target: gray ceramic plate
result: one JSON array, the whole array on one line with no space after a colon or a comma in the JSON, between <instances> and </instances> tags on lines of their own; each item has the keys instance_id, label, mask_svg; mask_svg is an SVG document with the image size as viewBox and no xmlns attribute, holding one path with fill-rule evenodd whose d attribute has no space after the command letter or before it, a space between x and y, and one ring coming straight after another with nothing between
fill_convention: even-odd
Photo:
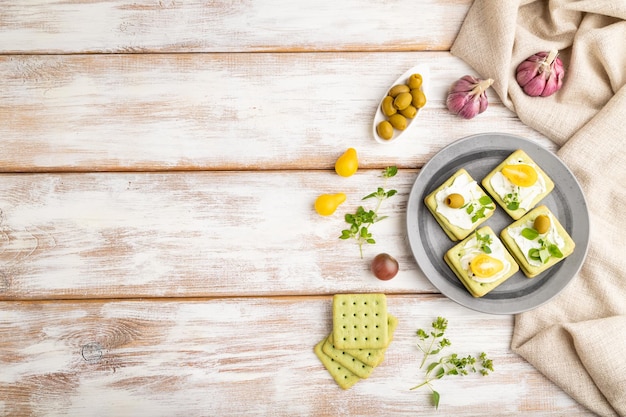
<instances>
[{"instance_id":1,"label":"gray ceramic plate","mask_svg":"<svg viewBox=\"0 0 626 417\"><path fill-rule=\"evenodd\" d=\"M579 184L572 173L556 155L537 144L526 139L507 134L487 133L463 138L442 149L421 170L410 192L407 209L407 233L412 252L420 268L433 285L443 294L452 300L471 309L492 314L513 314L533 309L547 302L565 288L582 266L589 245L589 220L586 202ZM573 254L538 276L529 280L520 271L482 298L473 298L443 260L444 253L457 243L450 240L423 203L425 197L459 169L464 167L478 183L506 157L517 149L522 149L538 164L555 183L555 189L539 203L550 208L573 239L576 245ZM514 221L499 206L495 213L484 225L488 225L497 233Z\"/></svg>"}]
</instances>

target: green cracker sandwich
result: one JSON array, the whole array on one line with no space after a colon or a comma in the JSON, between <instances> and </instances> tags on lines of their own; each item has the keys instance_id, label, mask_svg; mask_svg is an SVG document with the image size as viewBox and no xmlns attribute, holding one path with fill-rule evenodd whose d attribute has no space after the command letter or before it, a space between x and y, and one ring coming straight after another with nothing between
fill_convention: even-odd
<instances>
[{"instance_id":1,"label":"green cracker sandwich","mask_svg":"<svg viewBox=\"0 0 626 417\"><path fill-rule=\"evenodd\" d=\"M446 252L444 256L445 261L473 297L482 297L507 280L519 270L518 265L493 230L488 226L484 226Z\"/></svg>"},{"instance_id":2,"label":"green cracker sandwich","mask_svg":"<svg viewBox=\"0 0 626 417\"><path fill-rule=\"evenodd\" d=\"M480 225L492 216L496 207L491 199L465 169L460 169L426 197L424 203L448 237L454 241L462 240Z\"/></svg>"},{"instance_id":3,"label":"green cracker sandwich","mask_svg":"<svg viewBox=\"0 0 626 417\"><path fill-rule=\"evenodd\" d=\"M548 175L522 150L517 150L507 157L482 180L483 187L491 196L513 219L517 220L533 208L547 195L553 190L554 184Z\"/></svg>"},{"instance_id":4,"label":"green cracker sandwich","mask_svg":"<svg viewBox=\"0 0 626 417\"><path fill-rule=\"evenodd\" d=\"M575 243L553 213L544 205L540 205L501 231L500 237L515 259L526 276L532 278L547 270L573 253L575 247ZM540 216L545 216L548 226L548 230L542 233L535 228L535 221Z\"/></svg>"}]
</instances>

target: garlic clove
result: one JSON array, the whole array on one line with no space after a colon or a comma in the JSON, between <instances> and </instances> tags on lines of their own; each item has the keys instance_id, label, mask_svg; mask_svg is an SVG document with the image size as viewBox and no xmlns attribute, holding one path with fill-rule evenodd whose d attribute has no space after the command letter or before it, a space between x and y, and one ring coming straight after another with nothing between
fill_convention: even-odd
<instances>
[{"instance_id":1,"label":"garlic clove","mask_svg":"<svg viewBox=\"0 0 626 417\"><path fill-rule=\"evenodd\" d=\"M493 79L482 80L468 75L466 75L454 83L451 88L446 101L447 106L450 111L466 119L470 119L483 112L488 108L488 101L486 91L493 83Z\"/></svg>"},{"instance_id":2,"label":"garlic clove","mask_svg":"<svg viewBox=\"0 0 626 417\"><path fill-rule=\"evenodd\" d=\"M533 97L539 96L546 97L552 95L562 87L564 73L563 64L558 55L558 50L552 50L548 52L539 52L529 57L517 66L516 73L516 80L526 94Z\"/></svg>"},{"instance_id":3,"label":"garlic clove","mask_svg":"<svg viewBox=\"0 0 626 417\"><path fill-rule=\"evenodd\" d=\"M542 91L540 95L544 97L551 95L559 89L560 89L562 81L561 81L555 77L549 77L549 78L545 80L544 86Z\"/></svg>"},{"instance_id":4,"label":"garlic clove","mask_svg":"<svg viewBox=\"0 0 626 417\"><path fill-rule=\"evenodd\" d=\"M450 111L466 119L470 119L479 113L480 107L480 100L475 100L472 96L465 92L456 92L449 95L447 99L447 105Z\"/></svg>"}]
</instances>

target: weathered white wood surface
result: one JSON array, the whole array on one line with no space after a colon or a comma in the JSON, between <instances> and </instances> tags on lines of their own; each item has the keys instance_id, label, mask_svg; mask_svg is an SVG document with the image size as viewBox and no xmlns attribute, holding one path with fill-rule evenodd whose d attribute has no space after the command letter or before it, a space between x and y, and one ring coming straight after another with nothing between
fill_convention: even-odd
<instances>
[{"instance_id":1,"label":"weathered white wood surface","mask_svg":"<svg viewBox=\"0 0 626 417\"><path fill-rule=\"evenodd\" d=\"M505 132L534 139L549 148L552 143L523 124L490 91L492 104L489 111L470 121L457 118L444 107L447 88L461 75L474 72L467 65L447 52L400 53L212 54L36 56L13 56L0 58L0 76L5 80L0 95L0 166L5 171L97 170L298 169L332 168L336 156L350 146L359 148L363 168L396 164L401 167L419 167L444 146L461 137L491 131ZM372 119L379 101L396 77L417 64L423 64L431 74L425 86L429 101L404 139L384 147L372 138Z\"/></svg>"},{"instance_id":2,"label":"weathered white wood surface","mask_svg":"<svg viewBox=\"0 0 626 417\"><path fill-rule=\"evenodd\" d=\"M509 349L514 317L475 313L444 298L422 275L409 250L405 235L406 205L409 190L422 165L445 145L470 134L495 131L521 135L556 151L551 141L522 124L490 91L489 111L468 122L454 117L445 108L445 94L451 82L473 70L448 52L471 1L248 1L0 1L0 308L0 416L55 416L360 415L434 415L427 390L409 391L421 378L415 331L442 315L450 320L449 336L456 352L476 354L485 349L495 361L496 372L485 378L475 376L439 381L443 415L473 416L484 415L584 416L589 413ZM331 295L340 292L385 292L400 325L384 362L371 377L346 392L337 387L313 353L313 346L330 332ZM419 62L429 68L428 103L406 140L386 147L371 139L371 119L379 99L396 77ZM401 172L386 185L399 191L381 209L391 217L375 225L376 246L367 247L362 261L355 243L338 240L344 215L363 203L359 199L380 185L379 169L396 164ZM377 281L368 270L369 259L381 250L392 253L402 263L399 275L390 282ZM322 218L312 210L318 193L345 191L349 198L333 217ZM332 170L335 160L348 146L358 149L360 170L351 178L339 178Z\"/></svg>"},{"instance_id":3,"label":"weathered white wood surface","mask_svg":"<svg viewBox=\"0 0 626 417\"><path fill-rule=\"evenodd\" d=\"M210 416L271 415L275 416L352 415L364 416L403 415L432 416L436 413L430 402L428 389L408 390L421 381L425 371L418 368L422 358L416 346L418 328L428 328L437 313L444 311L449 320L448 335L457 353L477 355L484 350L494 360L496 372L484 377L475 374L436 381L435 388L442 394L439 412L443 415L554 416L581 416L586 414L577 404L510 351L508 346L513 320L511 316L494 316L469 311L439 296L389 296L387 309L399 319L399 326L382 362L368 379L358 382L350 391L342 391L334 382L313 353L313 345L331 332L331 297L241 298L196 301L170 300L79 302L0 303L0 364L0 414L72 416L83 415L122 416Z\"/></svg>"},{"instance_id":4,"label":"weathered white wood surface","mask_svg":"<svg viewBox=\"0 0 626 417\"><path fill-rule=\"evenodd\" d=\"M195 52L247 52L277 50L289 51L412 50L448 50L454 39L471 1L403 0L384 2L358 0L317 0L313 2L297 0L228 1L172 0L118 0L102 1L80 0L68 2L45 0L1 0L0 5L0 53L110 53L129 52L133 53L190 51Z\"/></svg>"},{"instance_id":5,"label":"weathered white wood surface","mask_svg":"<svg viewBox=\"0 0 626 417\"><path fill-rule=\"evenodd\" d=\"M419 271L407 244L405 229L408 194L417 174L417 170L400 170L397 176L388 180L385 187L397 189L399 194L383 202L379 213L390 217L370 228L378 243L365 248L362 261L356 242L339 240L342 229L348 228L343 217L361 205L373 209L374 202L360 200L384 184L380 170L364 170L347 179L327 171L299 171L241 172L17 174L4 175L0 184L0 299L100 298L211 296L310 294L330 294L349 291L432 292L433 288ZM369 270L368 261L382 250L393 253L402 265L402 270L394 280L387 282L378 281ZM333 216L323 217L316 214L313 203L320 193L346 192L347 200Z\"/></svg>"}]
</instances>

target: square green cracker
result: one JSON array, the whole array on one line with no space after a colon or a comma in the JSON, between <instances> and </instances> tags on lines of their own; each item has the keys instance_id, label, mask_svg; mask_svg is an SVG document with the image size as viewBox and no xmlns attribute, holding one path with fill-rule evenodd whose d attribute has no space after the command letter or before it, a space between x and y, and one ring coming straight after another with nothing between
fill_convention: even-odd
<instances>
[{"instance_id":1,"label":"square green cracker","mask_svg":"<svg viewBox=\"0 0 626 417\"><path fill-rule=\"evenodd\" d=\"M326 341L326 337L315 346L314 351L317 356L338 385L343 389L348 389L361 379L356 375L351 372L323 352L323 346Z\"/></svg>"},{"instance_id":2,"label":"square green cracker","mask_svg":"<svg viewBox=\"0 0 626 417\"><path fill-rule=\"evenodd\" d=\"M459 241L464 239L472 233L479 226L493 215L496 207L494 203L484 204L480 201L484 199L491 201L489 197L465 169L461 168L437 188L425 197L424 203L442 229L452 241ZM444 202L450 194L458 194L462 196L463 205L453 208ZM483 216L475 216L478 210L482 210Z\"/></svg>"},{"instance_id":3,"label":"square green cracker","mask_svg":"<svg viewBox=\"0 0 626 417\"><path fill-rule=\"evenodd\" d=\"M519 149L511 154L489 173L481 182L484 188L503 209L515 220L519 219L531 210L546 196L554 189L554 182L530 156L524 150ZM497 178L503 178L502 171L506 165L522 164L531 166L537 174L537 181L534 186L540 187L540 192L537 194L531 194L521 201L516 208L510 207L505 201L506 191L500 190L503 194L496 192L496 184L501 183L500 188L504 183L513 188L511 192L528 188L514 185L507 178L503 182Z\"/></svg>"},{"instance_id":4,"label":"square green cracker","mask_svg":"<svg viewBox=\"0 0 626 417\"><path fill-rule=\"evenodd\" d=\"M385 356L386 347L381 349L354 349L346 350L347 353L369 366L375 367L382 363ZM396 317L388 314L388 332L389 344L392 341L394 332L398 325L398 321ZM332 343L332 334L328 339Z\"/></svg>"},{"instance_id":5,"label":"square green cracker","mask_svg":"<svg viewBox=\"0 0 626 417\"><path fill-rule=\"evenodd\" d=\"M334 346L339 349L376 349L385 348L388 344L388 324L386 298L384 294L336 294L333 299L333 338Z\"/></svg>"},{"instance_id":6,"label":"square green cracker","mask_svg":"<svg viewBox=\"0 0 626 417\"><path fill-rule=\"evenodd\" d=\"M480 228L473 234L447 251L444 256L444 260L472 296L478 298L483 297L514 275L519 269L518 265L497 235L488 225ZM472 259L485 253L479 246L476 236L477 234L490 239L491 243L488 245L490 249L489 256L493 257L500 261L506 267L501 273L491 280L486 282L480 282L479 279L473 277L473 274L469 268L469 264Z\"/></svg>"},{"instance_id":7,"label":"square green cracker","mask_svg":"<svg viewBox=\"0 0 626 417\"><path fill-rule=\"evenodd\" d=\"M368 365L347 353L345 350L337 349L331 341L332 337L328 337L322 347L322 351L348 370L359 377L364 379L369 377L375 368Z\"/></svg>"},{"instance_id":8,"label":"square green cracker","mask_svg":"<svg viewBox=\"0 0 626 417\"><path fill-rule=\"evenodd\" d=\"M540 205L517 220L501 231L501 239L519 265L523 273L529 278L533 278L566 258L573 253L575 247L575 243L556 217L548 207L544 205ZM553 239L557 236L561 243L557 247L561 253L562 257L549 256L544 263L538 260L531 260L528 256L528 249L532 247L538 247L542 246L538 242L542 239ZM548 233L538 235L533 239L524 238L521 234L517 235L524 228L534 229L534 221L539 215L544 215L550 219L550 229ZM516 238L530 245L524 249L520 247Z\"/></svg>"}]
</instances>

